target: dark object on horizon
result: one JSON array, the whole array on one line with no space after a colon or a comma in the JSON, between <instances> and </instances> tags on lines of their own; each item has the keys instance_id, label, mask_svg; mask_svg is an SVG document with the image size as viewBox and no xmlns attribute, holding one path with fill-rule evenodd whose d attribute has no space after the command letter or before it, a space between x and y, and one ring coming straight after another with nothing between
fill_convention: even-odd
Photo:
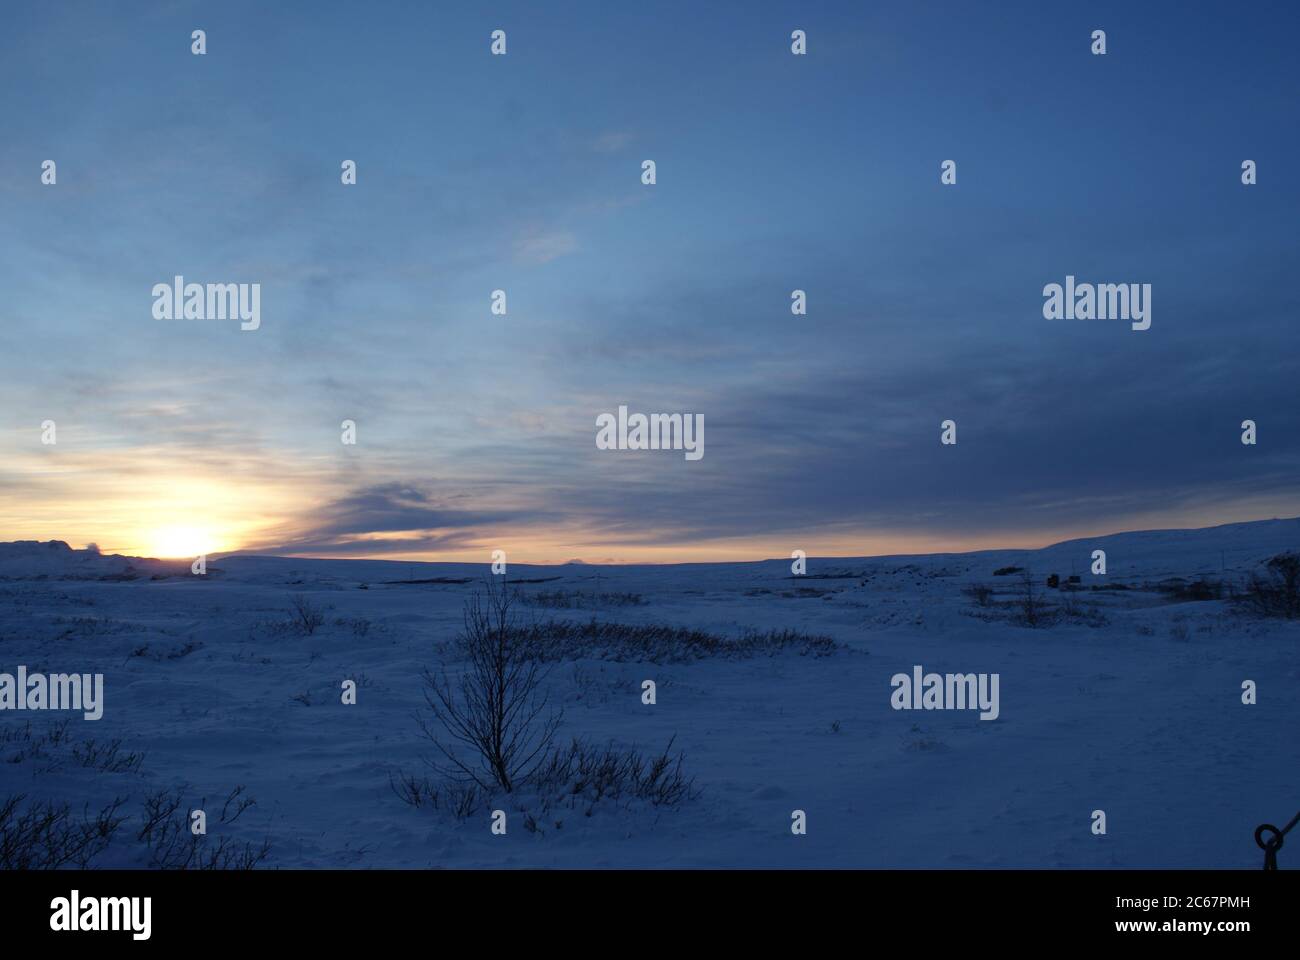
<instances>
[{"instance_id":1,"label":"dark object on horizon","mask_svg":"<svg viewBox=\"0 0 1300 960\"><path fill-rule=\"evenodd\" d=\"M995 576L1005 576L1023 572L1023 568L1015 566L1007 566L995 570L993 574Z\"/></svg>"},{"instance_id":2,"label":"dark object on horizon","mask_svg":"<svg viewBox=\"0 0 1300 960\"><path fill-rule=\"evenodd\" d=\"M1052 588L1058 588L1060 584L1060 578L1058 574L1052 573L1054 574L1049 575L1046 582L1047 587Z\"/></svg>"}]
</instances>

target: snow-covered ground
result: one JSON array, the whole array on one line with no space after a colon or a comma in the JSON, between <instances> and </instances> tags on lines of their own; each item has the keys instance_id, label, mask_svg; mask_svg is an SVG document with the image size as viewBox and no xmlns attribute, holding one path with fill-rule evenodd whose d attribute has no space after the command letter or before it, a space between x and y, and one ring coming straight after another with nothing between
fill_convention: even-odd
<instances>
[{"instance_id":1,"label":"snow-covered ground","mask_svg":"<svg viewBox=\"0 0 1300 960\"><path fill-rule=\"evenodd\" d=\"M0 544L0 671L103 673L104 717L11 710L0 712L0 802L13 793L93 811L120 797L129 819L96 864L146 867L149 848L136 839L144 797L183 784L188 809L206 797L210 836L271 845L266 867L1259 867L1252 831L1259 822L1285 822L1300 806L1300 622L1254 618L1225 600L1181 600L1172 578L1240 583L1265 559L1300 546L1300 520L1275 520L1200 530L1127 533L1027 551L808 561L806 577L792 577L791 561L669 566L509 566L508 577L525 593L640 594L642 603L521 608L525 618L677 625L730 637L783 628L832 637L843 648L829 656L786 654L656 663L588 659L555 663L546 683L565 716L559 734L656 753L672 739L697 795L673 807L628 799L553 803L543 816L536 795L497 796L467 816L403 803L389 783L396 770L425 774L421 758L433 752L415 720L424 703L422 669L454 664L464 602L490 573L488 565L242 558L214 560L203 578L174 563L99 556L48 544ZM894 710L890 678L919 664L927 671L999 674L999 717L985 721L973 710ZM1024 566L1058 619L1036 629L1020 622L1021 579L994 570ZM325 614L312 634L288 626L295 594ZM220 823L221 800L239 784L257 802L231 823ZM1050 573L1081 577L1069 594L1042 585ZM506 810L507 834L490 832L491 808ZM68 718L65 741L40 742L52 725ZM1089 572L1097 548L1107 552L1106 576ZM357 704L342 704L341 683L357 681ZM806 811L807 835L791 833L793 810ZM978 583L996 590L983 605L966 589ZM1092 811L1105 810L1107 833L1094 836ZM657 703L641 703L646 678L657 683ZM1242 704L1242 683L1256 683L1258 703ZM115 760L102 748L120 737Z\"/></svg>"}]
</instances>

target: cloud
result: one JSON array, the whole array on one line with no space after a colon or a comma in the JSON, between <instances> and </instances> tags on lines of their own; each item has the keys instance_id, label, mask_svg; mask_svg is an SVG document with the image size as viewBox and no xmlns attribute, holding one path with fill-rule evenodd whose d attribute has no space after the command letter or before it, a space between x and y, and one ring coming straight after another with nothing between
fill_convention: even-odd
<instances>
[{"instance_id":1,"label":"cloud","mask_svg":"<svg viewBox=\"0 0 1300 960\"><path fill-rule=\"evenodd\" d=\"M620 151L629 145L634 140L634 135L629 131L608 131L597 137L592 146L597 153L610 154Z\"/></svg>"},{"instance_id":2,"label":"cloud","mask_svg":"<svg viewBox=\"0 0 1300 960\"><path fill-rule=\"evenodd\" d=\"M514 251L516 258L525 263L540 265L553 261L574 251L577 247L576 237L568 231L548 231L536 228L530 228L517 235L514 245Z\"/></svg>"},{"instance_id":3,"label":"cloud","mask_svg":"<svg viewBox=\"0 0 1300 960\"><path fill-rule=\"evenodd\" d=\"M517 511L485 511L460 509L448 506L428 491L407 483L391 482L357 489L311 511L302 528L279 540L253 544L245 551L264 554L366 555L430 552L474 546L485 528L502 524L517 524L528 520Z\"/></svg>"}]
</instances>

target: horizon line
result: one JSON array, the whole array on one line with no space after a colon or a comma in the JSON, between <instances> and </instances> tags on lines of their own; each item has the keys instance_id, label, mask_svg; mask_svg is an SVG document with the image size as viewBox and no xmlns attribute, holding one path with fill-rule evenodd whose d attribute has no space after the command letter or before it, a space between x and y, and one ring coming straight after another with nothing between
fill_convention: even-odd
<instances>
[{"instance_id":1,"label":"horizon line","mask_svg":"<svg viewBox=\"0 0 1300 960\"><path fill-rule=\"evenodd\" d=\"M805 551L805 559L828 560L853 560L937 556L960 556L984 553L1017 551L1032 552L1081 541L1102 539L1121 535L1205 531L1243 525L1300 521L1300 516L1270 517L1197 526L1145 527L1065 537L1031 546L988 546L971 549L945 549L919 552L867 553L863 554L843 553L825 554ZM382 556L322 556L285 553L263 553L236 550L215 552L205 555L214 562L235 559L291 560L341 562L376 562L398 564L454 565L491 564L492 560L394 558ZM508 563L520 566L547 567L574 566L609 567L632 566L671 566L737 564L755 564L790 561L792 555L738 559L663 561L571 558L566 560L511 560L507 557ZM188 556L160 557L97 551L102 557L163 562L181 562L196 559ZM59 537L48 540L22 540L0 541L0 546L27 543L35 544L62 543L71 550L85 552L92 544L78 549Z\"/></svg>"}]
</instances>

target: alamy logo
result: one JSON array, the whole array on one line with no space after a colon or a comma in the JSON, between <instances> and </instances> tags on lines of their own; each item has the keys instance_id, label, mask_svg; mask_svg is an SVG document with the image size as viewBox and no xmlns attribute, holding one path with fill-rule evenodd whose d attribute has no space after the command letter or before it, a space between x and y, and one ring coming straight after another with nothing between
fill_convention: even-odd
<instances>
[{"instance_id":1,"label":"alamy logo","mask_svg":"<svg viewBox=\"0 0 1300 960\"><path fill-rule=\"evenodd\" d=\"M626 405L619 405L617 417L610 413L599 414L596 419L597 432L596 447L602 450L684 450L686 461L699 461L704 455L704 426L702 414L629 414Z\"/></svg>"},{"instance_id":2,"label":"alamy logo","mask_svg":"<svg viewBox=\"0 0 1300 960\"><path fill-rule=\"evenodd\" d=\"M172 284L158 283L152 289L154 318L162 320L185 319L241 319L241 330L254 331L260 328L260 283L185 283L183 276L176 275Z\"/></svg>"},{"instance_id":3,"label":"alamy logo","mask_svg":"<svg viewBox=\"0 0 1300 960\"><path fill-rule=\"evenodd\" d=\"M50 902L51 911L50 930L61 932L94 931L131 931L134 940L141 941L151 939L151 897L92 897L82 898L75 888L68 898L56 897Z\"/></svg>"},{"instance_id":4,"label":"alamy logo","mask_svg":"<svg viewBox=\"0 0 1300 960\"><path fill-rule=\"evenodd\" d=\"M894 710L980 709L980 720L995 720L999 715L1000 674L952 674L924 673L921 665L914 665L912 674L898 673L891 678L891 686L895 688L891 698L891 705Z\"/></svg>"},{"instance_id":5,"label":"alamy logo","mask_svg":"<svg viewBox=\"0 0 1300 960\"><path fill-rule=\"evenodd\" d=\"M28 674L26 665L18 665L16 674L0 673L0 710L81 710L85 720L99 720L103 713L103 674Z\"/></svg>"},{"instance_id":6,"label":"alamy logo","mask_svg":"<svg viewBox=\"0 0 1300 960\"><path fill-rule=\"evenodd\" d=\"M1075 283L1074 275L1067 275L1065 285L1050 283L1043 287L1044 304L1043 313L1044 319L1109 319L1130 320L1132 330L1148 330L1151 324L1151 283L1111 284Z\"/></svg>"}]
</instances>

